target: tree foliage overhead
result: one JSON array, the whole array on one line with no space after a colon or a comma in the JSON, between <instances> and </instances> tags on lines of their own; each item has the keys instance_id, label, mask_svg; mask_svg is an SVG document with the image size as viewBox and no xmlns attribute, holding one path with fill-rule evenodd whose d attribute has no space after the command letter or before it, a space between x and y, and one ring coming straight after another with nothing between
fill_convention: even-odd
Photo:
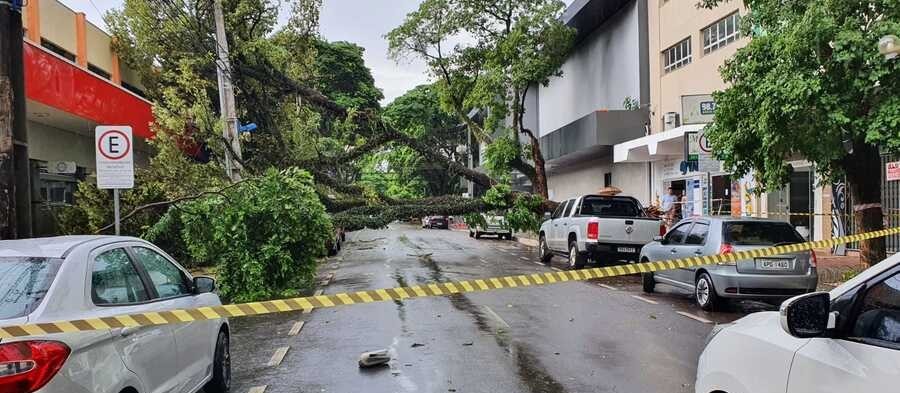
<instances>
[{"instance_id":1,"label":"tree foliage overhead","mask_svg":"<svg viewBox=\"0 0 900 393\"><path fill-rule=\"evenodd\" d=\"M739 176L752 171L766 189L777 189L788 182L791 169L789 160L803 158L815 164L818 175L826 181L848 179L853 205L861 206L856 215L859 231L880 230L882 225L880 202L880 153L900 150L900 61L887 61L878 53L877 44L880 37L900 31L900 9L896 0L807 0L803 1L745 0L750 12L743 20L742 33L751 37L751 41L721 68L723 79L730 85L726 90L714 93L717 106L714 123L706 127L706 132L719 158ZM864 258L871 262L884 257L883 238L863 244ZM703 1L700 6L716 6L720 1Z\"/></svg>"},{"instance_id":2,"label":"tree foliage overhead","mask_svg":"<svg viewBox=\"0 0 900 393\"><path fill-rule=\"evenodd\" d=\"M520 1L516 0L489 1L485 0L426 0L420 4L419 8L408 15L403 23L387 35L392 56L398 59L407 56L415 56L425 61L432 75L436 77L442 102L462 123L466 124L480 142L491 144L497 135L519 145L520 133L529 144L528 154L523 156L522 149L514 149L515 155L503 164L526 175L532 182L535 193L547 197L546 175L536 130L530 130L524 125L525 99L531 86L548 83L550 77L561 75L560 68L573 44L575 31L560 21L565 4L557 0ZM470 118L471 108L483 110L486 114L483 125Z\"/></svg>"}]
</instances>

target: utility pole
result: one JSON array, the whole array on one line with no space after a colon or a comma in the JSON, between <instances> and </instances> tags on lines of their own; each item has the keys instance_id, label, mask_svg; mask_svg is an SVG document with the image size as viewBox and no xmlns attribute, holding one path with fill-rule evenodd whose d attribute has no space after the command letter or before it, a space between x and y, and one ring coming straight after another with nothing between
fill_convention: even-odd
<instances>
[{"instance_id":1,"label":"utility pole","mask_svg":"<svg viewBox=\"0 0 900 393\"><path fill-rule=\"evenodd\" d=\"M25 109L23 55L23 32L22 27L21 0L0 0L0 239L13 239L18 237L18 219L16 207L17 169L16 150L23 150L14 143L18 135L25 133ZM25 150L26 158L26 174L27 172L27 150Z\"/></svg>"},{"instance_id":2,"label":"utility pole","mask_svg":"<svg viewBox=\"0 0 900 393\"><path fill-rule=\"evenodd\" d=\"M215 21L218 62L217 63L218 83L221 115L224 122L223 136L226 142L225 150L226 172L231 181L240 181L240 173L241 147L238 135L239 121L236 114L236 106L230 68L228 43L226 37L224 19L221 0L214 0L214 17Z\"/></svg>"}]
</instances>

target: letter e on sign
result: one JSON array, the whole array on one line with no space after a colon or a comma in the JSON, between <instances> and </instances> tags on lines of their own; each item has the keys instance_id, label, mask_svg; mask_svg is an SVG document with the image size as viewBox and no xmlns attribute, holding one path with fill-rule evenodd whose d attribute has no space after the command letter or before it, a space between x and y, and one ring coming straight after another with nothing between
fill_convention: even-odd
<instances>
[{"instance_id":1,"label":"letter e on sign","mask_svg":"<svg viewBox=\"0 0 900 393\"><path fill-rule=\"evenodd\" d=\"M129 189L134 187L133 144L132 128L128 126L97 126L95 130L96 165L97 183L99 189Z\"/></svg>"}]
</instances>

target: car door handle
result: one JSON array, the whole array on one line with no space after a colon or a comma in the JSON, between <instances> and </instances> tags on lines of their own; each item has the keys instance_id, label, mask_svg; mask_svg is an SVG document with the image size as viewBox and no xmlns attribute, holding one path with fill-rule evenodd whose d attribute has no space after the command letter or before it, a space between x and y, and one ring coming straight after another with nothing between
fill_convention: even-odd
<instances>
[{"instance_id":1,"label":"car door handle","mask_svg":"<svg viewBox=\"0 0 900 393\"><path fill-rule=\"evenodd\" d=\"M134 326L136 327L126 327L121 329L119 333L121 337L127 337L137 332L142 327L138 326Z\"/></svg>"},{"instance_id":2,"label":"car door handle","mask_svg":"<svg viewBox=\"0 0 900 393\"><path fill-rule=\"evenodd\" d=\"M703 255L703 251L699 250L695 250L697 251L694 251L694 255L700 256Z\"/></svg>"}]
</instances>

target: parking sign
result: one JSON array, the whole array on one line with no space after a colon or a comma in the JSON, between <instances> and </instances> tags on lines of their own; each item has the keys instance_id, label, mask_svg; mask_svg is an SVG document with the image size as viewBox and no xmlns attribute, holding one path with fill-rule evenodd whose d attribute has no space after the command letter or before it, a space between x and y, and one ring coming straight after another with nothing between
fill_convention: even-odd
<instances>
[{"instance_id":1,"label":"parking sign","mask_svg":"<svg viewBox=\"0 0 900 393\"><path fill-rule=\"evenodd\" d=\"M97 126L95 130L96 152L96 162L97 184L99 189L129 189L134 187L133 146L132 129L128 126Z\"/></svg>"}]
</instances>

